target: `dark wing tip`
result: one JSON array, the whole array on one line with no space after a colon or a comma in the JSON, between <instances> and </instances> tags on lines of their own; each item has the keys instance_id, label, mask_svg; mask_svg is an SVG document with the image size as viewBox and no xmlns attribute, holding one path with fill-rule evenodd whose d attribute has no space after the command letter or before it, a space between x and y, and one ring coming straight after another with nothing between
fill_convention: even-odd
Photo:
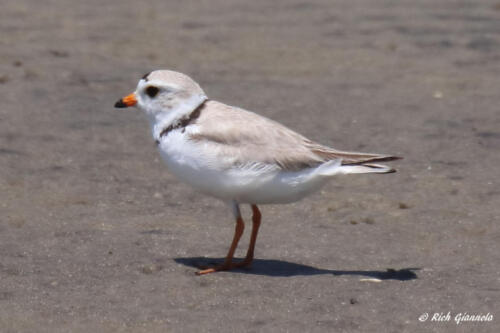
<instances>
[{"instance_id":1,"label":"dark wing tip","mask_svg":"<svg viewBox=\"0 0 500 333\"><path fill-rule=\"evenodd\" d=\"M369 161L370 162L387 162L396 160L400 160L404 158L403 157L395 156L385 156L387 157L375 158Z\"/></svg>"},{"instance_id":2,"label":"dark wing tip","mask_svg":"<svg viewBox=\"0 0 500 333\"><path fill-rule=\"evenodd\" d=\"M388 162L396 160L400 160L404 158L397 156L383 156L381 157L374 157L370 158L362 159L358 161L351 161L347 160L346 162L342 161L342 165L361 165L369 163L378 162Z\"/></svg>"}]
</instances>

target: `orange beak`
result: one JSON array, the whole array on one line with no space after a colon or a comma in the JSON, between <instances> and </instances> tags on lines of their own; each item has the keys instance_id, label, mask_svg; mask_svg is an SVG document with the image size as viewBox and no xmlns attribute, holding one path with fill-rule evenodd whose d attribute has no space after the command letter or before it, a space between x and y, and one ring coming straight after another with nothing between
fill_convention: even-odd
<instances>
[{"instance_id":1,"label":"orange beak","mask_svg":"<svg viewBox=\"0 0 500 333\"><path fill-rule=\"evenodd\" d=\"M135 93L132 93L116 102L114 106L117 108L123 108L133 106L137 104L137 101Z\"/></svg>"}]
</instances>

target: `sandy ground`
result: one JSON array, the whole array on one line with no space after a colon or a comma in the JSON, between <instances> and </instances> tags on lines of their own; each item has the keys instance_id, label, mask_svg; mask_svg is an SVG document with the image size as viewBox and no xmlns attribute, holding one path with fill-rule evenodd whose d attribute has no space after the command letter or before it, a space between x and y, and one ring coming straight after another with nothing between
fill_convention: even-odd
<instances>
[{"instance_id":1,"label":"sandy ground","mask_svg":"<svg viewBox=\"0 0 500 333\"><path fill-rule=\"evenodd\" d=\"M280 1L179 1L106 1L20 0L1 3L0 19L0 332L500 332L500 307L500 171L500 1ZM143 115L136 109L113 109L114 101L133 90L139 77L157 67L187 72L202 85L209 97L258 112L283 123L316 141L342 149L403 155L396 174L348 176L333 179L321 192L293 205L262 207L264 219L252 268L197 277L195 264L215 262L225 255L235 226L227 206L178 182L162 165ZM461 313L491 315L493 321L455 324L454 317ZM450 320L432 321L433 314L450 312ZM249 233L240 245L238 256L244 255ZM425 322L418 320L425 312L430 316Z\"/></svg>"}]
</instances>

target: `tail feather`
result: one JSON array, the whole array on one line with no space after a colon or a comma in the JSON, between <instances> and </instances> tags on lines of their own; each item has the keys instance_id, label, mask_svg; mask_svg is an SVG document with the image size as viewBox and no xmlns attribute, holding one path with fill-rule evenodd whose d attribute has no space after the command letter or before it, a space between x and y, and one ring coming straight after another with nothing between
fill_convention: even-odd
<instances>
[{"instance_id":1,"label":"tail feather","mask_svg":"<svg viewBox=\"0 0 500 333\"><path fill-rule=\"evenodd\" d=\"M364 160L356 161L343 161L342 165L361 165L359 164L366 165L370 165L370 163L375 162L387 162L402 159L402 157L394 156L387 156L381 155L372 158L368 158Z\"/></svg>"},{"instance_id":2,"label":"tail feather","mask_svg":"<svg viewBox=\"0 0 500 333\"><path fill-rule=\"evenodd\" d=\"M385 165L368 163L366 164L343 164L341 159L337 160L332 160L324 163L317 167L316 173L323 176L331 176L339 174L356 174L377 173L382 174L389 173L393 173L397 171L393 168L389 167Z\"/></svg>"},{"instance_id":3,"label":"tail feather","mask_svg":"<svg viewBox=\"0 0 500 333\"><path fill-rule=\"evenodd\" d=\"M362 165L371 163L376 162L387 162L395 160L402 159L401 157L389 155L376 154L353 152L339 151L332 148L327 147L323 146L319 146L312 149L315 154L327 160L331 160L342 159L342 165Z\"/></svg>"},{"instance_id":4,"label":"tail feather","mask_svg":"<svg viewBox=\"0 0 500 333\"><path fill-rule=\"evenodd\" d=\"M389 167L385 165L375 164L361 164L355 165L347 164L341 166L342 173L348 174L351 173L393 173L397 171L393 168Z\"/></svg>"}]
</instances>

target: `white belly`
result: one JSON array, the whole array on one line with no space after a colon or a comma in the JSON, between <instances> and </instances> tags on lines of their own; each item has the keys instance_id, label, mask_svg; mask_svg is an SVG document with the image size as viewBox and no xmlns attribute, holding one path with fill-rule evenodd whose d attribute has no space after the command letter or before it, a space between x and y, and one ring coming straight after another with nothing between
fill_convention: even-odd
<instances>
[{"instance_id":1,"label":"white belly","mask_svg":"<svg viewBox=\"0 0 500 333\"><path fill-rule=\"evenodd\" d=\"M240 203L260 204L283 203L293 202L298 200L318 189L326 182L326 178L315 175L314 168L297 172L285 172L272 165L255 165L240 167L229 167L225 164L213 159L211 155L197 144L186 140L180 131L174 131L162 140L159 146L162 157L171 173L181 180L204 193L226 201L234 200Z\"/></svg>"}]
</instances>

